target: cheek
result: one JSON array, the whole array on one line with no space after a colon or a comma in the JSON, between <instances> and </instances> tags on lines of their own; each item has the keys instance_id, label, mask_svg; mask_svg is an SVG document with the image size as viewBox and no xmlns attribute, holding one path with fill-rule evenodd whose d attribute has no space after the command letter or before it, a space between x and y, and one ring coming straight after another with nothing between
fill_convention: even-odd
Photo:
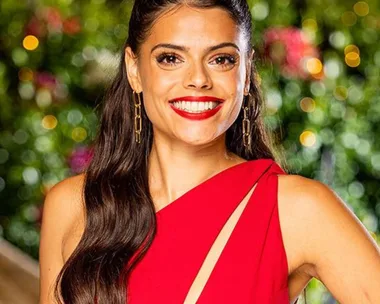
<instances>
[{"instance_id":1,"label":"cheek","mask_svg":"<svg viewBox=\"0 0 380 304\"><path fill-rule=\"evenodd\" d=\"M181 78L178 72L174 71L167 71L159 68L155 62L151 62L143 66L142 65L141 74L142 83L144 90L148 92L156 98L160 100L163 98L169 98L168 94L168 90L169 90L177 84Z\"/></svg>"},{"instance_id":2,"label":"cheek","mask_svg":"<svg viewBox=\"0 0 380 304\"><path fill-rule=\"evenodd\" d=\"M152 122L156 121L162 112L162 108L166 105L167 99L171 98L170 93L171 88L175 87L178 81L179 77L167 72L159 69L159 68L154 66L155 63L151 63L151 65L145 65L140 68L140 72L142 85L144 93L144 107L148 117Z\"/></svg>"},{"instance_id":3,"label":"cheek","mask_svg":"<svg viewBox=\"0 0 380 304\"><path fill-rule=\"evenodd\" d=\"M229 95L229 92L233 92L235 96L239 96L239 95L244 93L245 75L245 69L240 64L240 66L230 71L222 73L215 73L213 79L214 85L215 85L221 88ZM234 96L229 96L232 97Z\"/></svg>"}]
</instances>

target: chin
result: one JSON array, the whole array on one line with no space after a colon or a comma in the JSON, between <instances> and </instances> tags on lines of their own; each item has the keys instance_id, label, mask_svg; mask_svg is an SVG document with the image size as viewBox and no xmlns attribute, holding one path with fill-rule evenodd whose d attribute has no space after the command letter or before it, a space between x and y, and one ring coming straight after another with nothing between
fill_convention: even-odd
<instances>
[{"instance_id":1,"label":"chin","mask_svg":"<svg viewBox=\"0 0 380 304\"><path fill-rule=\"evenodd\" d=\"M215 142L217 139L219 137L214 135L214 134L211 136L207 136L206 134L202 134L200 137L198 133L197 135L199 136L191 136L191 135L186 136L182 135L175 138L185 144L193 146L201 146L211 144Z\"/></svg>"}]
</instances>

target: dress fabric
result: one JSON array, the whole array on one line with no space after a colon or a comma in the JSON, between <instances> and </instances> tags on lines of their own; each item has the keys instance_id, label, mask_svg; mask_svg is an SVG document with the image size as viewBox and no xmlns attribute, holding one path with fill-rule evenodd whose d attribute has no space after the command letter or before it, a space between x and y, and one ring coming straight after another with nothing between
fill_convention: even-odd
<instances>
[{"instance_id":1,"label":"dress fabric","mask_svg":"<svg viewBox=\"0 0 380 304\"><path fill-rule=\"evenodd\" d=\"M254 186L256 186L213 269L196 303L201 304L225 303L250 304L282 304L289 303L288 286L288 265L280 227L277 201L278 179L277 175L286 174L275 161L268 159L259 159L245 162L226 169L203 182L157 212L157 234L147 253L132 272L127 287L127 303L132 304L150 304L154 303L177 304L183 303L192 284L206 256L219 233L235 209Z\"/></svg>"}]
</instances>

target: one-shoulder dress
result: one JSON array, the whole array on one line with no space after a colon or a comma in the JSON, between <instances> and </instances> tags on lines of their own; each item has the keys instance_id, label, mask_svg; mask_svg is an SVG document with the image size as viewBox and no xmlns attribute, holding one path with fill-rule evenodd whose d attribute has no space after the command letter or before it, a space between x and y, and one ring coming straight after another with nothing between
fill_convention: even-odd
<instances>
[{"instance_id":1,"label":"one-shoulder dress","mask_svg":"<svg viewBox=\"0 0 380 304\"><path fill-rule=\"evenodd\" d=\"M157 233L151 246L143 258L131 273L127 286L127 304L181 304L185 303L216 304L289 304L288 285L288 264L280 227L277 197L279 174L286 174L276 162L270 159L260 159L247 161L226 169L206 180L157 212ZM208 271L207 280L202 283L193 284L208 254L222 229L233 214L245 199L246 202L226 241L213 251L219 251L215 260L204 266ZM189 298L189 292L193 286L194 294Z\"/></svg>"}]
</instances>

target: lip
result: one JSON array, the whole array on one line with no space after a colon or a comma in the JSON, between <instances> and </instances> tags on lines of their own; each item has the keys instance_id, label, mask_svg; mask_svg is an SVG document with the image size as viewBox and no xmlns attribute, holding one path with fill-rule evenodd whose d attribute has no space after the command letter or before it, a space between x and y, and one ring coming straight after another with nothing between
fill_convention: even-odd
<instances>
[{"instance_id":1,"label":"lip","mask_svg":"<svg viewBox=\"0 0 380 304\"><path fill-rule=\"evenodd\" d=\"M203 120L211 117L218 113L221 108L223 105L224 100L216 97L210 96L183 96L181 97L180 97L169 100L170 107L179 115L184 118L191 120ZM172 103L178 101L201 102L218 102L219 104L214 109L210 110L200 113L190 113L176 108Z\"/></svg>"},{"instance_id":2,"label":"lip","mask_svg":"<svg viewBox=\"0 0 380 304\"><path fill-rule=\"evenodd\" d=\"M202 102L206 102L210 101L222 103L225 101L222 99L211 96L182 96L184 97L180 97L169 100L169 104L170 103L178 101L185 101Z\"/></svg>"}]
</instances>

